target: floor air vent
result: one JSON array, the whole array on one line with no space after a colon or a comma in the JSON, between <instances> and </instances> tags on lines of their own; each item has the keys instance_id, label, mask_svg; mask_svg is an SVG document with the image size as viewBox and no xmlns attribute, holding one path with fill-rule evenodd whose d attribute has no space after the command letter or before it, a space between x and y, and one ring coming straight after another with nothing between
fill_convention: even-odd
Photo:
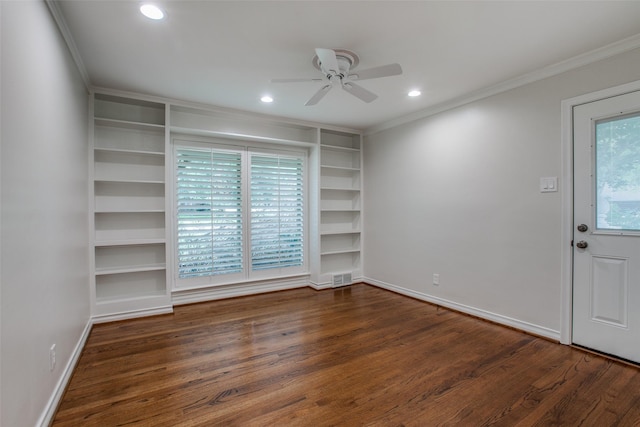
<instances>
[{"instance_id":1,"label":"floor air vent","mask_svg":"<svg viewBox=\"0 0 640 427\"><path fill-rule=\"evenodd\" d=\"M332 277L332 287L338 287L348 285L352 283L352 274L350 271L349 273L339 274L334 274Z\"/></svg>"}]
</instances>

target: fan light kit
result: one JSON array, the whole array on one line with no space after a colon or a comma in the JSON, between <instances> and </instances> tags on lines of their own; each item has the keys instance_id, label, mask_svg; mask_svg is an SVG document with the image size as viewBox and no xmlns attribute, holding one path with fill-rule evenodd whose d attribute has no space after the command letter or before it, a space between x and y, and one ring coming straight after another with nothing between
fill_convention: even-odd
<instances>
[{"instance_id":1,"label":"fan light kit","mask_svg":"<svg viewBox=\"0 0 640 427\"><path fill-rule=\"evenodd\" d=\"M313 66L322 72L323 78L289 79L272 79L271 83L316 82L322 83L320 89L305 103L305 107L315 105L336 85L340 85L341 88L364 102L370 103L379 97L373 93L352 81L364 80L392 76L402 74L402 67L396 63L357 71L353 71L359 63L359 57L354 52L342 49L335 49L315 48L316 55L312 59Z\"/></svg>"}]
</instances>

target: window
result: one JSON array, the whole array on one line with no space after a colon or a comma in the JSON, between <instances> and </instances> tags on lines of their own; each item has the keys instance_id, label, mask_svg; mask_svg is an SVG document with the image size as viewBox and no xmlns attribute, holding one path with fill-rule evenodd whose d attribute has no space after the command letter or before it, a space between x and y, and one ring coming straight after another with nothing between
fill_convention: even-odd
<instances>
[{"instance_id":1,"label":"window","mask_svg":"<svg viewBox=\"0 0 640 427\"><path fill-rule=\"evenodd\" d=\"M241 153L207 150L182 149L177 151L177 184L176 188L177 210L177 230L178 274L180 278L200 277L220 274L241 273L243 269L242 194Z\"/></svg>"},{"instance_id":2,"label":"window","mask_svg":"<svg viewBox=\"0 0 640 427\"><path fill-rule=\"evenodd\" d=\"M251 265L253 271L277 268L296 267L303 265L303 219L304 215L303 194L303 158L258 155L254 154L251 157Z\"/></svg>"},{"instance_id":3,"label":"window","mask_svg":"<svg viewBox=\"0 0 640 427\"><path fill-rule=\"evenodd\" d=\"M228 283L261 278L269 278L306 272L305 251L305 187L304 174L305 156L303 152L268 151L247 147L208 145L179 141L180 145L175 145L175 196L176 212L175 225L177 286L189 286Z\"/></svg>"}]
</instances>

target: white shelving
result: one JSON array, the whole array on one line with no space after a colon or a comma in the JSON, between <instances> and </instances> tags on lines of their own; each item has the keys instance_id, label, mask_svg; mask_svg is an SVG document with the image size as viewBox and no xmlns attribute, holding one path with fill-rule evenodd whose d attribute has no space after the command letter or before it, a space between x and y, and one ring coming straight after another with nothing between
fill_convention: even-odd
<instances>
[{"instance_id":1,"label":"white shelving","mask_svg":"<svg viewBox=\"0 0 640 427\"><path fill-rule=\"evenodd\" d=\"M362 276L361 257L361 228L362 224L361 205L361 136L357 134L325 130L320 131L321 146L320 185L320 281L324 283L332 283L332 275L350 273L354 280Z\"/></svg>"},{"instance_id":2,"label":"white shelving","mask_svg":"<svg viewBox=\"0 0 640 427\"><path fill-rule=\"evenodd\" d=\"M289 122L284 120L168 101L151 102L152 97L105 90L94 94L90 159L92 183L90 188L92 213L90 219L93 235L91 265L92 269L92 305L94 319L114 320L134 316L170 311L174 260L175 254L168 232L172 227L171 207L169 202L172 189L171 139L190 138L202 142L210 141L226 144L240 140L254 146L291 146L308 150L309 179L308 183L309 233L308 240L309 280L322 286L332 285L334 277L362 278L362 172L361 135L357 132L330 130L310 124Z\"/></svg>"},{"instance_id":3,"label":"white shelving","mask_svg":"<svg viewBox=\"0 0 640 427\"><path fill-rule=\"evenodd\" d=\"M165 104L101 94L94 94L93 145L93 227L94 231L92 263L94 267L93 288L92 292L94 316L126 315L126 312L137 312L171 306L167 284L166 249L165 188L165 155L166 151Z\"/></svg>"}]
</instances>

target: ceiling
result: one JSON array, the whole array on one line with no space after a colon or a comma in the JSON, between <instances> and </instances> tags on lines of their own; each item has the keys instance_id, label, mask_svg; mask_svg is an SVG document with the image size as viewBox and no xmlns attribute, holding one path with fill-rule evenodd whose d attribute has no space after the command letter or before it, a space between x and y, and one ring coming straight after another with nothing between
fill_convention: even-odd
<instances>
[{"instance_id":1,"label":"ceiling","mask_svg":"<svg viewBox=\"0 0 640 427\"><path fill-rule=\"evenodd\" d=\"M130 91L217 106L363 130L449 102L614 43L640 34L640 1L501 1L222 1L152 0L166 12L166 20L151 21L138 12L141 1L79 1L61 0L56 2L76 47L91 85ZM328 93L316 106L305 107L304 103L321 87L319 82L277 84L269 82L273 78L321 78L311 62L317 47L354 50L360 57L359 70L397 62L403 67L403 75L364 81L359 84L380 97L369 105L337 88ZM276 100L270 104L261 103L260 96L270 94ZM421 97L409 98L406 93L412 89L422 90Z\"/></svg>"}]
</instances>

